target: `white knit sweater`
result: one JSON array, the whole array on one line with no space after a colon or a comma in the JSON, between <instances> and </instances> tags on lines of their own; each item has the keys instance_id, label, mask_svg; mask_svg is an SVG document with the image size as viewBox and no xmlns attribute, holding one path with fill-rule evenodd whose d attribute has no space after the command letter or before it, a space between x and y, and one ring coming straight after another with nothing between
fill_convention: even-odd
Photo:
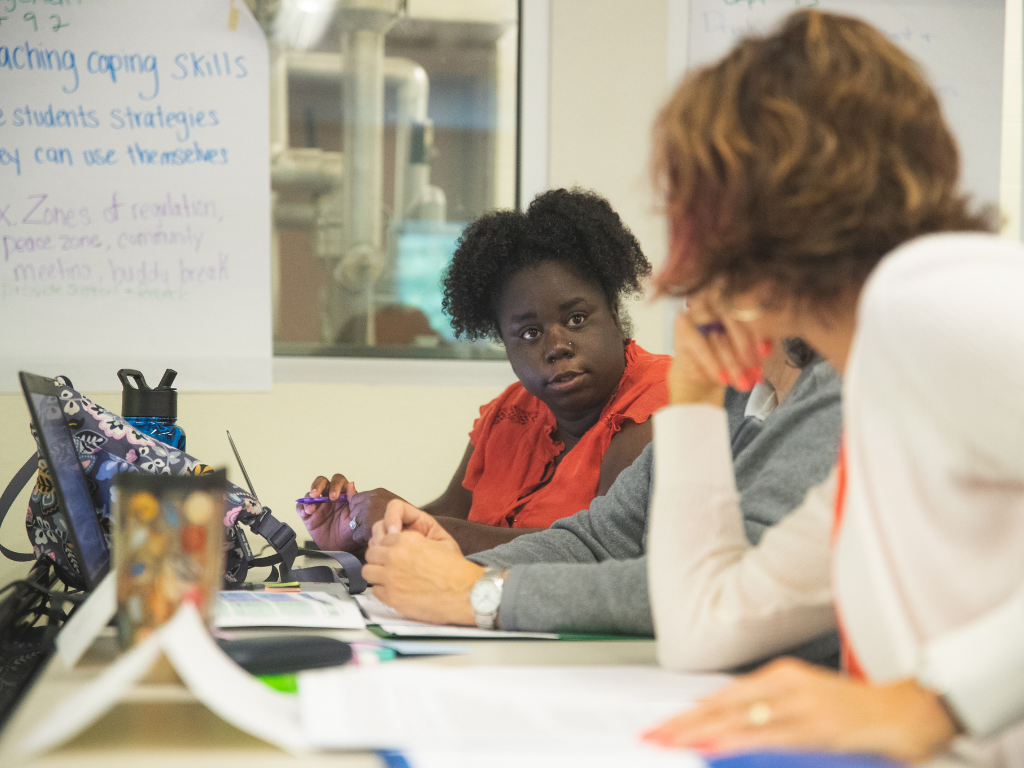
<instances>
[{"instance_id":1,"label":"white knit sweater","mask_svg":"<svg viewBox=\"0 0 1024 768\"><path fill-rule=\"evenodd\" d=\"M858 327L844 382L844 420L848 489L836 548L830 545L835 478L809 493L804 503L752 548L744 538L731 474L724 413L708 406L673 406L655 414L655 482L649 542L650 589L660 660L668 667L692 670L719 669L757 660L815 636L833 624L832 590L855 654L870 678L880 682L914 676L945 695L974 738L957 743L954 757L978 764L1024 765L1024 477L1024 249L991 236L970 234L921 237L889 254L865 286L858 314ZM690 517L675 511L713 508L713 514Z\"/></svg>"}]
</instances>

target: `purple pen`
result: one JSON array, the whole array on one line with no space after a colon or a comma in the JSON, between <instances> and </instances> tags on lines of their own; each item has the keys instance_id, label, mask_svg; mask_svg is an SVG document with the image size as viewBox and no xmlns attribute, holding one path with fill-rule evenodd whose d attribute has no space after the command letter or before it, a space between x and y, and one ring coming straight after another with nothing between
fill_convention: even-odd
<instances>
[{"instance_id":1,"label":"purple pen","mask_svg":"<svg viewBox=\"0 0 1024 768\"><path fill-rule=\"evenodd\" d=\"M327 502L332 501L328 496L311 497L307 496L296 500L297 503L302 503L306 504ZM339 497L338 501L346 497Z\"/></svg>"},{"instance_id":2,"label":"purple pen","mask_svg":"<svg viewBox=\"0 0 1024 768\"><path fill-rule=\"evenodd\" d=\"M702 336L706 337L714 333L726 334L726 329L724 325L721 321L714 321L712 322L697 325L696 329Z\"/></svg>"}]
</instances>

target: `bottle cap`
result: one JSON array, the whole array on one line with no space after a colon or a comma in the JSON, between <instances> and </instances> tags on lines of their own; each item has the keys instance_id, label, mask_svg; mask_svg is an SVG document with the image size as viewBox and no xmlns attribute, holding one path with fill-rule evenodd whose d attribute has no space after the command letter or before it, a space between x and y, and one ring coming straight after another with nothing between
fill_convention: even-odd
<instances>
[{"instance_id":1,"label":"bottle cap","mask_svg":"<svg viewBox=\"0 0 1024 768\"><path fill-rule=\"evenodd\" d=\"M133 369L120 369L117 375L123 386L122 399L122 417L150 417L176 419L177 413L177 390L171 387L177 372L168 368L156 388L150 388L141 372ZM135 387L130 382L134 381Z\"/></svg>"}]
</instances>

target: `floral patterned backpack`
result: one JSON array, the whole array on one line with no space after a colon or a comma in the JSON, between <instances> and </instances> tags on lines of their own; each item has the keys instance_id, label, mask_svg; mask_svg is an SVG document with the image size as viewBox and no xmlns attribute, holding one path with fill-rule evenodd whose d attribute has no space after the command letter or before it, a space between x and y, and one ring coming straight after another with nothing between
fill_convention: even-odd
<instances>
[{"instance_id":1,"label":"floral patterned backpack","mask_svg":"<svg viewBox=\"0 0 1024 768\"><path fill-rule=\"evenodd\" d=\"M103 408L74 389L67 377L57 377L54 381L58 389L64 418L70 428L102 531L109 548L111 519L110 492L114 476L122 471L172 475L203 474L213 469L187 453L177 450L134 428L119 416ZM298 550L295 532L281 522L249 492L229 483L224 523L225 581L243 582L250 567L281 565L282 578L300 577L308 581L335 581L332 570L322 567L290 571ZM57 500L52 479L41 453L37 453L14 478L0 500L0 520L36 467L38 472L26 514L26 524L33 551L31 555L11 552L0 545L0 551L9 558L19 560L49 560L61 580L71 588L85 589L85 580L69 541L68 517ZM265 538L276 551L274 555L255 559L240 523ZM350 591L359 591L361 576L348 579ZM354 565L342 559L345 570L358 572L358 560ZM38 447L38 436L33 424L32 431Z\"/></svg>"}]
</instances>

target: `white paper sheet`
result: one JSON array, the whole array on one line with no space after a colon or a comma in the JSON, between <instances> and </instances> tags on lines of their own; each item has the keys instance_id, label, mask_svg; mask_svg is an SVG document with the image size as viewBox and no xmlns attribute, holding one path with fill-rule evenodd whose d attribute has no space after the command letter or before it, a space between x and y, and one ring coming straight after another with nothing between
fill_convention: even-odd
<instances>
[{"instance_id":1,"label":"white paper sheet","mask_svg":"<svg viewBox=\"0 0 1024 768\"><path fill-rule=\"evenodd\" d=\"M393 650L399 655L405 656L456 655L470 654L472 649L468 646L445 643L438 643L403 641L381 641L379 645Z\"/></svg>"},{"instance_id":2,"label":"white paper sheet","mask_svg":"<svg viewBox=\"0 0 1024 768\"><path fill-rule=\"evenodd\" d=\"M490 630L468 627L433 624L407 619L372 595L363 594L354 596L367 618L367 623L379 626L384 631L396 637L418 637L472 639L516 639L525 640L532 639L555 640L559 638L558 634L546 633Z\"/></svg>"},{"instance_id":3,"label":"white paper sheet","mask_svg":"<svg viewBox=\"0 0 1024 768\"><path fill-rule=\"evenodd\" d=\"M322 592L282 593L238 591L221 591L215 610L214 625L219 628L252 627L283 627L339 629L363 629L366 625L358 606L351 598L341 598Z\"/></svg>"},{"instance_id":4,"label":"white paper sheet","mask_svg":"<svg viewBox=\"0 0 1024 768\"><path fill-rule=\"evenodd\" d=\"M299 693L303 731L311 746L333 749L403 749L499 747L571 748L575 746L630 749L638 745L638 734L721 687L729 678L723 675L682 675L648 667L484 667L446 668L414 662L299 674Z\"/></svg>"},{"instance_id":5,"label":"white paper sheet","mask_svg":"<svg viewBox=\"0 0 1024 768\"><path fill-rule=\"evenodd\" d=\"M402 753L411 768L500 768L604 768L704 768L706 764L697 753L638 745L630 748L607 749L576 747L567 749L503 746L499 748L437 748L415 749Z\"/></svg>"},{"instance_id":6,"label":"white paper sheet","mask_svg":"<svg viewBox=\"0 0 1024 768\"><path fill-rule=\"evenodd\" d=\"M55 645L59 655L66 668L73 668L98 635L116 613L116 569L112 569L89 596L83 604L79 606L61 629L55 640Z\"/></svg>"},{"instance_id":7,"label":"white paper sheet","mask_svg":"<svg viewBox=\"0 0 1024 768\"><path fill-rule=\"evenodd\" d=\"M19 369L45 375L68 374L81 392L119 390L115 372L126 365L143 371L153 383L168 366L180 372L174 386L190 391L271 389L272 377L271 258L267 41L246 3L235 0L176 0L172 3L119 0L32 3L2 3L0 123L0 329L0 391L17 391Z\"/></svg>"},{"instance_id":8,"label":"white paper sheet","mask_svg":"<svg viewBox=\"0 0 1024 768\"><path fill-rule=\"evenodd\" d=\"M394 637L417 638L421 637L438 638L495 640L502 639L531 640L558 640L558 634L493 630L445 625L434 625L411 621L389 621L379 623L381 629Z\"/></svg>"},{"instance_id":9,"label":"white paper sheet","mask_svg":"<svg viewBox=\"0 0 1024 768\"><path fill-rule=\"evenodd\" d=\"M74 737L109 711L128 690L151 669L160 654L159 635L153 635L120 658L100 675L73 695L65 699L25 737L17 749L25 757L48 750Z\"/></svg>"},{"instance_id":10,"label":"white paper sheet","mask_svg":"<svg viewBox=\"0 0 1024 768\"><path fill-rule=\"evenodd\" d=\"M150 637L122 656L95 679L59 704L33 729L17 747L20 756L27 757L53 748L77 735L111 709L134 684L146 675L163 652L196 698L213 712L236 727L285 750L295 753L303 752L305 747L298 717L298 705L294 697L273 690L234 664L213 641L194 606L185 603L171 620Z\"/></svg>"},{"instance_id":11,"label":"white paper sheet","mask_svg":"<svg viewBox=\"0 0 1024 768\"><path fill-rule=\"evenodd\" d=\"M288 627L342 629L365 629L365 622L357 605L350 598L344 599L321 592L271 594L234 591L224 591L216 607L215 626L222 628L253 627ZM98 635L116 613L116 570L112 570L74 613L57 636L55 643L59 655L66 668L73 668Z\"/></svg>"},{"instance_id":12,"label":"white paper sheet","mask_svg":"<svg viewBox=\"0 0 1024 768\"><path fill-rule=\"evenodd\" d=\"M164 625L159 632L164 652L191 692L209 709L227 722L282 749L295 753L304 752L304 741L299 723L298 707L295 697L272 689L231 661L217 645L192 606L185 603L171 621Z\"/></svg>"}]
</instances>

